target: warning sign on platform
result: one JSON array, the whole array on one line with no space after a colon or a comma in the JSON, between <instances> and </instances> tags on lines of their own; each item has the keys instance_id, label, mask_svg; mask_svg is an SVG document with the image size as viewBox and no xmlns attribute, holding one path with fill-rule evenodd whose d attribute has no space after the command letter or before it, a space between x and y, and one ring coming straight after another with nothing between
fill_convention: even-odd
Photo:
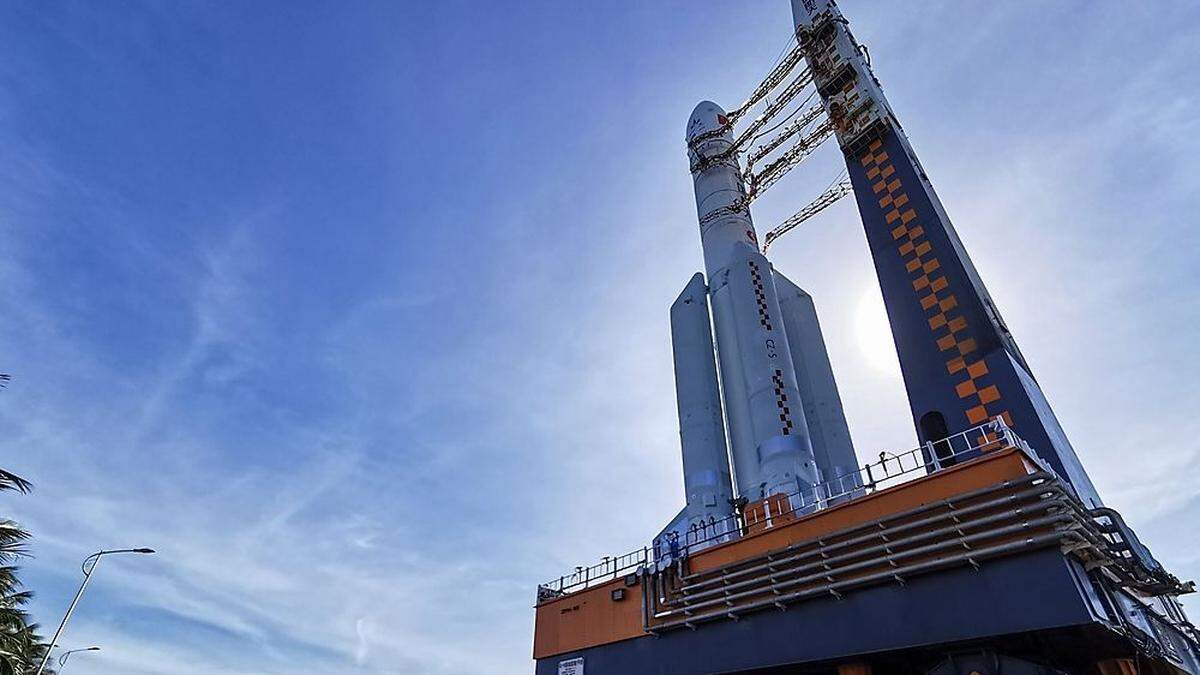
<instances>
[{"instance_id":1,"label":"warning sign on platform","mask_svg":"<svg viewBox=\"0 0 1200 675\"><path fill-rule=\"evenodd\" d=\"M576 658L559 662L558 669L558 675L584 675L584 658Z\"/></svg>"}]
</instances>

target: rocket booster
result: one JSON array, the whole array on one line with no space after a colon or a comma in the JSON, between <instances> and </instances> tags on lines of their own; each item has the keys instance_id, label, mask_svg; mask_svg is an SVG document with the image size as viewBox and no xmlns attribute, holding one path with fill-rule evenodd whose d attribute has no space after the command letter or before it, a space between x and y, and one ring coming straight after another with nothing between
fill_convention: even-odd
<instances>
[{"instance_id":1,"label":"rocket booster","mask_svg":"<svg viewBox=\"0 0 1200 675\"><path fill-rule=\"evenodd\" d=\"M696 273L671 307L670 318L683 465L687 503L684 516L687 523L708 535L729 530L723 525L733 513L733 495L716 363L714 359L713 340L707 291L702 274Z\"/></svg>"},{"instance_id":2,"label":"rocket booster","mask_svg":"<svg viewBox=\"0 0 1200 675\"><path fill-rule=\"evenodd\" d=\"M717 133L726 123L725 113L715 102L699 103L688 122L687 137L698 213L701 221L701 237L715 332L718 362L735 479L739 495L754 501L775 494L792 494L820 480L813 453L771 265L760 252L748 209L741 205L745 192L740 166L732 147L732 132Z\"/></svg>"}]
</instances>

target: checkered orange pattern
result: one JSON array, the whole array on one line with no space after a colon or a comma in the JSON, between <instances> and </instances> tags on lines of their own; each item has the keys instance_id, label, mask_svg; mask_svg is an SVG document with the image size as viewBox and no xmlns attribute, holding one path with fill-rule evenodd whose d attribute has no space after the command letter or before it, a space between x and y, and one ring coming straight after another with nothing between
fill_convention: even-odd
<instances>
[{"instance_id":1,"label":"checkered orange pattern","mask_svg":"<svg viewBox=\"0 0 1200 675\"><path fill-rule=\"evenodd\" d=\"M1008 425L1012 422L997 385L987 383L988 367L978 352L978 346L969 329L967 319L959 310L958 302L948 279L941 270L941 263L916 213L909 205L909 198L881 141L874 139L860 159L882 212L887 227L909 274L915 298L925 313L932 338L946 359L945 364L948 374L955 383L955 392L964 405L963 409L968 423L972 426L1001 415Z\"/></svg>"}]
</instances>

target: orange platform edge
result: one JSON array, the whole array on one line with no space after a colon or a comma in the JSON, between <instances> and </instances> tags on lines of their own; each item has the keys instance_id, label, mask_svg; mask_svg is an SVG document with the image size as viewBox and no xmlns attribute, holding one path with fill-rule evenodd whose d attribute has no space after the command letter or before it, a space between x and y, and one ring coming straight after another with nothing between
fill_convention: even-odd
<instances>
[{"instance_id":1,"label":"orange platform edge","mask_svg":"<svg viewBox=\"0 0 1200 675\"><path fill-rule=\"evenodd\" d=\"M972 460L796 519L693 554L688 561L691 572L707 571L925 505L1034 473L1038 467L1020 450L1012 447L988 453ZM601 584L540 603L536 607L533 657L539 659L582 649L644 636L639 586L627 587L623 576ZM622 598L614 600L614 591L624 589Z\"/></svg>"}]
</instances>

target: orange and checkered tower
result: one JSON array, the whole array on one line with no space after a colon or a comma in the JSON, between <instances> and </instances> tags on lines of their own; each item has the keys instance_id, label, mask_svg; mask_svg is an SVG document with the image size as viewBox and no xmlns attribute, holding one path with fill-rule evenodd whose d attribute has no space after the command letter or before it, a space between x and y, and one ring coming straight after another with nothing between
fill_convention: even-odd
<instances>
[{"instance_id":1,"label":"orange and checkered tower","mask_svg":"<svg viewBox=\"0 0 1200 675\"><path fill-rule=\"evenodd\" d=\"M871 70L866 54L854 39L834 0L792 0L797 36L845 157L888 315L917 432L922 443L931 443L995 417L1002 417L1090 506L1100 506L1100 499L968 255Z\"/></svg>"}]
</instances>

